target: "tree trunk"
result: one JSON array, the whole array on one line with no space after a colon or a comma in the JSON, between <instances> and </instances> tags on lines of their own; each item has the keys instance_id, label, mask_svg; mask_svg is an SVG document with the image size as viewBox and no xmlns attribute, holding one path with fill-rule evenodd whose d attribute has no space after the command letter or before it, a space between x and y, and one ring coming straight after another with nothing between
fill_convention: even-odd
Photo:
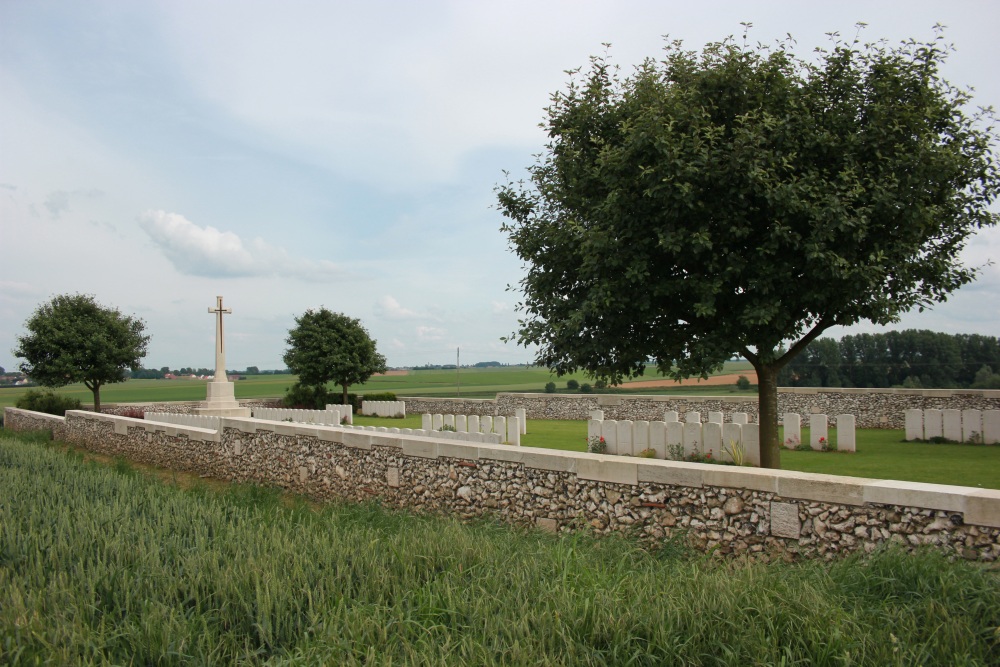
<instances>
[{"instance_id":1,"label":"tree trunk","mask_svg":"<svg viewBox=\"0 0 1000 667\"><path fill-rule=\"evenodd\" d=\"M348 390L349 384L342 384L343 393L342 394L342 404L348 404Z\"/></svg>"},{"instance_id":2,"label":"tree trunk","mask_svg":"<svg viewBox=\"0 0 1000 667\"><path fill-rule=\"evenodd\" d=\"M760 458L762 468L780 469L780 451L778 431L778 415L777 382L778 368L772 365L754 363L754 367L757 374L758 380Z\"/></svg>"},{"instance_id":3,"label":"tree trunk","mask_svg":"<svg viewBox=\"0 0 1000 667\"><path fill-rule=\"evenodd\" d=\"M95 383L92 388L93 397L94 401L94 412L99 413L101 412L100 393L100 383Z\"/></svg>"}]
</instances>

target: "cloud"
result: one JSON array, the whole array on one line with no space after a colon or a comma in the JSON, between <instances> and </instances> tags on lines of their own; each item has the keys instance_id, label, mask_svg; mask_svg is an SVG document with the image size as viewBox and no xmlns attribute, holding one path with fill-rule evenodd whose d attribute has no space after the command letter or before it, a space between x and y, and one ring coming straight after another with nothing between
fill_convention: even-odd
<instances>
[{"instance_id":1,"label":"cloud","mask_svg":"<svg viewBox=\"0 0 1000 667\"><path fill-rule=\"evenodd\" d=\"M424 341L438 341L443 340L447 332L444 330L439 328L423 326L418 326L416 329L416 334L419 340Z\"/></svg>"},{"instance_id":2,"label":"cloud","mask_svg":"<svg viewBox=\"0 0 1000 667\"><path fill-rule=\"evenodd\" d=\"M387 295L378 300L373 310L377 316L387 319L396 320L418 319L426 316L402 306L392 295Z\"/></svg>"},{"instance_id":3,"label":"cloud","mask_svg":"<svg viewBox=\"0 0 1000 667\"><path fill-rule=\"evenodd\" d=\"M497 301L491 301L492 309L492 314L502 314L508 312L510 309L509 305L505 302Z\"/></svg>"},{"instance_id":4,"label":"cloud","mask_svg":"<svg viewBox=\"0 0 1000 667\"><path fill-rule=\"evenodd\" d=\"M139 216L139 224L179 272L186 274L205 277L234 277L273 276L290 277L317 282L338 277L341 273L333 263L326 261L317 262L293 258L282 248L271 246L258 237L247 244L237 234L210 226L200 227L178 214L159 210L150 210Z\"/></svg>"},{"instance_id":5,"label":"cloud","mask_svg":"<svg viewBox=\"0 0 1000 667\"><path fill-rule=\"evenodd\" d=\"M55 191L50 194L44 203L52 218L58 219L62 213L69 208L69 193L62 191Z\"/></svg>"}]
</instances>

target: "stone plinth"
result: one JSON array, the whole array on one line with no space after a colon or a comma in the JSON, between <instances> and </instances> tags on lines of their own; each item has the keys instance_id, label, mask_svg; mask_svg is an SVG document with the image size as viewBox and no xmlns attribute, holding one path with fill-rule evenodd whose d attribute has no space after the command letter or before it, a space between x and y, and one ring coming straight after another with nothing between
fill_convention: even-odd
<instances>
[{"instance_id":1,"label":"stone plinth","mask_svg":"<svg viewBox=\"0 0 1000 667\"><path fill-rule=\"evenodd\" d=\"M237 417L249 417L252 409L241 407L235 398L234 383L214 380L207 383L207 399L202 405L194 409L194 413L198 415Z\"/></svg>"}]
</instances>

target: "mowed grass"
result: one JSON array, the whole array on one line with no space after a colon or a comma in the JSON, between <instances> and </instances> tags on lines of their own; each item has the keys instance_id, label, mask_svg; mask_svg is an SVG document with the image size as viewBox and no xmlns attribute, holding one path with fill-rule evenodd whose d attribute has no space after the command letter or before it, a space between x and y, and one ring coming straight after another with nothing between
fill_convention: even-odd
<instances>
[{"instance_id":1,"label":"mowed grass","mask_svg":"<svg viewBox=\"0 0 1000 667\"><path fill-rule=\"evenodd\" d=\"M621 537L595 539L584 532L558 536L504 527L484 519L467 525L448 518L387 511L373 505L332 504L317 511L262 488L232 485L220 493L200 485L189 491L136 472L123 462L106 467L45 444L0 434L0 664L487 665L992 665L1000 659L1000 572L928 551L912 555L891 549L829 563L720 562L685 549L679 540L652 553Z\"/></svg>"},{"instance_id":2,"label":"mowed grass","mask_svg":"<svg viewBox=\"0 0 1000 667\"><path fill-rule=\"evenodd\" d=\"M781 450L781 465L782 469L829 474L1000 489L1000 446L990 446L963 444L940 444L903 441L903 430L857 429L857 449L856 453ZM587 426L585 421L528 419L528 433L521 438L521 445L571 451L586 451ZM420 415L411 415L403 420L355 416L356 424L421 428ZM802 430L802 441L809 443L809 428ZM836 444L836 430L828 430L832 441Z\"/></svg>"},{"instance_id":3,"label":"mowed grass","mask_svg":"<svg viewBox=\"0 0 1000 667\"><path fill-rule=\"evenodd\" d=\"M406 375L390 375L374 377L366 384L350 386L351 393L395 392L398 396L461 396L471 398L492 398L499 392L543 392L546 382L555 382L559 391L567 392L566 383L570 378L582 383L594 381L581 373L556 379L546 368L514 366L505 367L453 370L429 370L411 371ZM143 402L195 401L204 400L206 395L205 380L178 379L174 380L134 380L103 386L100 397L103 404ZM235 382L235 395L241 399L264 398L280 398L297 379L292 375L257 375ZM677 387L628 389L626 384L617 392L650 394L655 393L722 395L736 392L735 387ZM80 383L54 390L58 393L78 398L85 404L92 404L92 393ZM12 387L0 388L0 408L13 405L28 389ZM729 362L720 374L745 371L746 362ZM658 379L652 370L646 379ZM331 391L339 391L340 387L330 386ZM754 392L741 392L754 397Z\"/></svg>"}]
</instances>

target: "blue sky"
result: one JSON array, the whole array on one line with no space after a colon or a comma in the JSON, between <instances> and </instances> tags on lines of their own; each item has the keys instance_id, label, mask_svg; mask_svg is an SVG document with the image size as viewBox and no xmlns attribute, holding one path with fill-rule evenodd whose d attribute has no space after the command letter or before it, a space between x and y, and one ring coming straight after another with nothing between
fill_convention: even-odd
<instances>
[{"instance_id":1,"label":"blue sky","mask_svg":"<svg viewBox=\"0 0 1000 667\"><path fill-rule=\"evenodd\" d=\"M802 56L829 42L826 33L854 36L856 22L867 22L866 39L931 39L937 22L957 48L944 72L954 84L974 87L976 104L999 106L1000 4L992 2L545 2L280 2L202 0L25 2L0 0L0 367L15 368L12 349L34 307L56 294L82 292L144 319L152 338L145 366L213 366L214 319L206 312L220 294L235 312L227 318L228 368L280 368L287 332L302 311L323 306L362 319L392 366L453 362L458 346L464 361L527 362L533 352L499 340L516 329L518 293L506 291L523 275L501 232L492 190L507 169L517 176L545 144L540 124L550 95L567 84L566 70L585 65L609 41L613 59L626 68L658 53L666 33L693 48L742 32L741 21L753 22L752 39L767 43L791 33ZM924 328L955 333L1000 334L1000 269L992 265L978 280L929 312L908 314L895 328ZM976 236L962 257L977 266L1000 255L1000 231L993 229ZM880 329L863 325L833 335Z\"/></svg>"}]
</instances>

